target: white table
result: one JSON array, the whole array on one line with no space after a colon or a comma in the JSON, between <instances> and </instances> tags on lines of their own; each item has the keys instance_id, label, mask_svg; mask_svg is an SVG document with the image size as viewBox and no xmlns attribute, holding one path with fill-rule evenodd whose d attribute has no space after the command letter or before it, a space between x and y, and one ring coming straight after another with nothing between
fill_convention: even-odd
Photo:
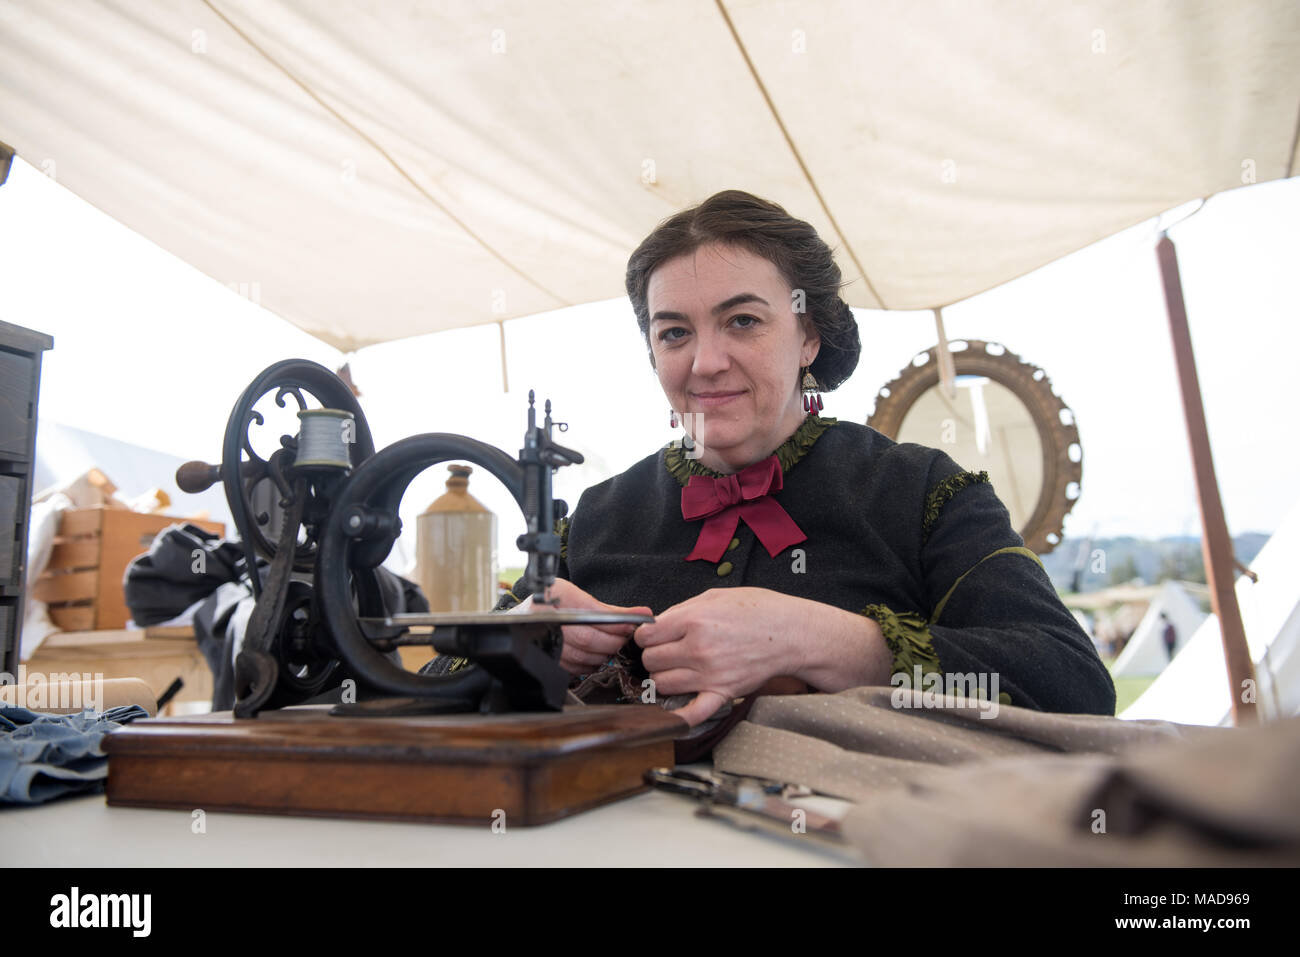
<instances>
[{"instance_id":1,"label":"white table","mask_svg":"<svg viewBox=\"0 0 1300 957\"><path fill-rule=\"evenodd\" d=\"M483 827L398 823L210 812L205 815L205 833L193 833L189 812L108 807L103 794L63 799L36 807L0 808L0 864L10 866L96 867L179 866L212 867L463 866L504 867L549 866L645 866L811 867L862 864L856 854L824 845L815 837L748 831L716 818L696 817L692 799L653 790L542 827L507 827L504 833L493 833L486 821Z\"/></svg>"}]
</instances>

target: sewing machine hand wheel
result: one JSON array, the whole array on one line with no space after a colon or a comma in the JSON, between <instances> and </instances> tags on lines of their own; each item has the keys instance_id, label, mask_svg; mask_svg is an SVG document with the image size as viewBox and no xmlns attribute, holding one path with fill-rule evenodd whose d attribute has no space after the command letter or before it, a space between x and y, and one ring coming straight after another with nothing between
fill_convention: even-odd
<instances>
[{"instance_id":1,"label":"sewing machine hand wheel","mask_svg":"<svg viewBox=\"0 0 1300 957\"><path fill-rule=\"evenodd\" d=\"M328 514L330 491L348 470L374 454L373 439L364 415L351 389L325 366L302 360L285 360L267 367L241 394L227 422L220 465L188 462L177 471L178 486L194 494L221 480L243 549L245 566L257 604L245 632L243 650L235 662L236 714L249 717L262 707L301 701L324 688L338 667L331 650L311 637L317 626L311 586L302 579L315 568L320 525ZM248 431L267 422L255 405L273 391L275 404L286 409L286 398L293 397L300 413L309 410L304 391L332 413L312 412L308 415L328 414L339 427L333 461L320 469L302 458L298 445L306 431L280 436L280 447L264 459L255 449ZM360 583L362 593L375 592L373 580ZM271 562L264 578L259 559Z\"/></svg>"},{"instance_id":2,"label":"sewing machine hand wheel","mask_svg":"<svg viewBox=\"0 0 1300 957\"><path fill-rule=\"evenodd\" d=\"M281 435L279 448L264 459L254 448L248 432L255 425L265 425L265 417L256 408L257 402L274 391L275 404L285 409L287 396L293 398L301 411L309 408L303 392L317 399L323 408L340 410L351 414L352 422L347 437L349 465L355 467L375 453L372 435L357 398L342 380L323 366L304 360L285 360L269 366L250 383L233 407L224 436L220 465L190 461L177 470L177 484L183 491L194 494L205 490L217 481L222 481L231 513L243 543L248 570L255 568L258 555L273 562L279 548L277 524L263 502L266 490L283 501L292 497L288 469L297 461L296 436ZM293 568L301 573L313 570L319 533L315 528L323 518L321 503L306 505L307 541L295 543ZM261 582L254 576L254 593L260 595ZM264 488L269 481L273 489Z\"/></svg>"}]
</instances>

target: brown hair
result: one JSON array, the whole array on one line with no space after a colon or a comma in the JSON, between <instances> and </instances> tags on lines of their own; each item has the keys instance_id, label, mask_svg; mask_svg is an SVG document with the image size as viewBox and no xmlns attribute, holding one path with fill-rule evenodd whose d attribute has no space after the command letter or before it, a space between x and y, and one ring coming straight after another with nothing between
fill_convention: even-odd
<instances>
[{"instance_id":1,"label":"brown hair","mask_svg":"<svg viewBox=\"0 0 1300 957\"><path fill-rule=\"evenodd\" d=\"M831 391L844 382L856 368L861 349L858 325L848 305L840 297L841 273L828 246L808 223L790 216L781 206L737 189L717 193L699 205L676 214L659 224L629 258L625 286L649 350L648 280L653 271L663 263L714 242L741 247L771 262L792 289L804 290L806 317L813 323L822 341L810 370L824 391Z\"/></svg>"}]
</instances>

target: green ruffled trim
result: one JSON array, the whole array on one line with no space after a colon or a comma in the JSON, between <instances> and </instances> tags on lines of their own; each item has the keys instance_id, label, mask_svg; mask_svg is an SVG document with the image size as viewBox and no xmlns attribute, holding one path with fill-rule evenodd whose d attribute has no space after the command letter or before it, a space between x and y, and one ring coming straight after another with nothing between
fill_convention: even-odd
<instances>
[{"instance_id":1,"label":"green ruffled trim","mask_svg":"<svg viewBox=\"0 0 1300 957\"><path fill-rule=\"evenodd\" d=\"M912 687L916 666L920 666L922 679L930 673L943 675L937 654L933 648L929 624L921 615L911 612L895 612L883 605L872 604L863 609L861 614L876 621L892 654L891 676L901 673L908 677L908 687ZM999 704L1011 705L1011 698L1007 692L999 692L998 698Z\"/></svg>"},{"instance_id":2,"label":"green ruffled trim","mask_svg":"<svg viewBox=\"0 0 1300 957\"><path fill-rule=\"evenodd\" d=\"M811 415L806 417L794 434L773 453L777 455L783 474L788 472L797 462L809 452L824 431L838 422L836 418ZM698 459L686 458L686 450L678 441L664 449L664 466L682 486L686 486L692 474L717 478L724 474L701 465Z\"/></svg>"},{"instance_id":3,"label":"green ruffled trim","mask_svg":"<svg viewBox=\"0 0 1300 957\"><path fill-rule=\"evenodd\" d=\"M988 473L984 470L978 473L967 471L954 474L938 482L927 495L923 511L922 534L922 544L927 541L943 507L958 491L973 484L990 482Z\"/></svg>"},{"instance_id":4,"label":"green ruffled trim","mask_svg":"<svg viewBox=\"0 0 1300 957\"><path fill-rule=\"evenodd\" d=\"M932 645L932 638L926 621L921 615L911 612L895 612L885 605L873 604L866 607L859 613L876 621L892 656L891 674L905 673L911 679L918 664L921 668L921 674L941 673L939 658Z\"/></svg>"}]
</instances>

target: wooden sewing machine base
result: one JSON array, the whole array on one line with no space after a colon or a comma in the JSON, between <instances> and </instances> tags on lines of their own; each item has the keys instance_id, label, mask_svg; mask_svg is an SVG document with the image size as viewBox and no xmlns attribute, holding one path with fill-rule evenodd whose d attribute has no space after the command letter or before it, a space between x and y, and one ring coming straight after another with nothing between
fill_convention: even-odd
<instances>
[{"instance_id":1,"label":"wooden sewing machine base","mask_svg":"<svg viewBox=\"0 0 1300 957\"><path fill-rule=\"evenodd\" d=\"M231 712L137 720L105 736L103 746L109 756L108 805L489 825L504 812L507 826L545 824L647 789L641 776L647 768L674 765L674 739L688 732L687 722L653 705L573 706L562 712L494 715L469 714L392 717L329 716L329 704L264 712L256 719L235 719Z\"/></svg>"}]
</instances>

